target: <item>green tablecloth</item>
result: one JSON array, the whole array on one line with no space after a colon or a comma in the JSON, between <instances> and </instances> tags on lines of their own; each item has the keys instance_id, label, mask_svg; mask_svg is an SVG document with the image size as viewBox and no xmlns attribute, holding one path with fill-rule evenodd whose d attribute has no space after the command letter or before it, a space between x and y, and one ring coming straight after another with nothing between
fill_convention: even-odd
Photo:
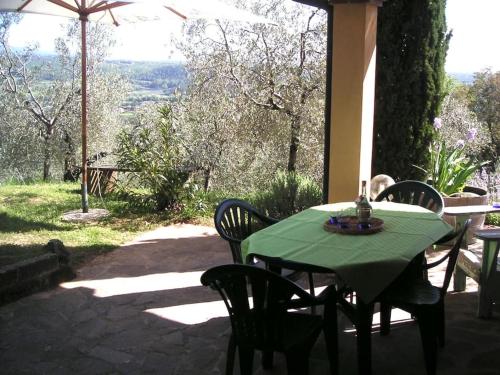
<instances>
[{"instance_id":1,"label":"green tablecloth","mask_svg":"<svg viewBox=\"0 0 500 375\"><path fill-rule=\"evenodd\" d=\"M331 215L336 215L341 209L346 214L354 214L354 203L341 203L319 206L308 209L249 236L242 244L243 260L250 253L278 257L288 260L325 267L337 273L357 294L363 301L370 302L389 284L397 277L414 257L450 231L452 228L433 212L418 206L386 202L373 202L373 216L384 220L384 230L378 233L369 235L348 235L332 233L324 230L323 225Z\"/></svg>"}]
</instances>

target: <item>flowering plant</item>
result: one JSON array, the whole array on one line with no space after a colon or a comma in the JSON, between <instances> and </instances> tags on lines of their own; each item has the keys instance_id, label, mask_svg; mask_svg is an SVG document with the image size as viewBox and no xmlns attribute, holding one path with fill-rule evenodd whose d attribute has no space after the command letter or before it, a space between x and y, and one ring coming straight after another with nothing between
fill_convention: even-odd
<instances>
[{"instance_id":1,"label":"flowering plant","mask_svg":"<svg viewBox=\"0 0 500 375\"><path fill-rule=\"evenodd\" d=\"M448 195L462 191L468 180L472 178L476 171L489 162L479 162L467 156L465 150L466 141L458 140L454 146L448 146L440 135L439 131L442 127L442 121L439 117L434 120L434 127L437 133L435 139L430 146L430 166L429 171L419 167L418 168L426 172L434 187L444 195ZM466 137L467 141L473 141L477 134L477 129L473 128L469 128Z\"/></svg>"}]
</instances>

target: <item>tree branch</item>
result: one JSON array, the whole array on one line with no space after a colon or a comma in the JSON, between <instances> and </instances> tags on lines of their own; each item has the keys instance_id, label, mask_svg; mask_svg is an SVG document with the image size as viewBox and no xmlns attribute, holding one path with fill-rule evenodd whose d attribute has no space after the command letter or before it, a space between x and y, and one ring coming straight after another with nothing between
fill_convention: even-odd
<instances>
[{"instance_id":1,"label":"tree branch","mask_svg":"<svg viewBox=\"0 0 500 375\"><path fill-rule=\"evenodd\" d=\"M237 84L245 97L253 103L258 106L269 109L274 110L281 110L283 109L271 100L267 102L262 102L258 100L250 94L241 80L235 73L235 68L234 59L228 41L226 32L219 21L217 21L217 25L218 25L223 37L224 41L224 45L225 51L229 60L229 71L231 79Z\"/></svg>"}]
</instances>

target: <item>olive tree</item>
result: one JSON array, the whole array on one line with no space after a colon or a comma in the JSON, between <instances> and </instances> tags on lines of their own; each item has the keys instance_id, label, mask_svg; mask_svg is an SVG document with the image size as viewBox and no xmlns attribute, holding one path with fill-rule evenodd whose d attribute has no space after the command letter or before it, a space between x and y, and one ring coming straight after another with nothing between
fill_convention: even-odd
<instances>
[{"instance_id":1,"label":"olive tree","mask_svg":"<svg viewBox=\"0 0 500 375\"><path fill-rule=\"evenodd\" d=\"M213 174L216 181L223 183L218 170L225 168L226 176L233 175L240 181L240 185L258 184L268 171L271 175L278 169L302 172L320 178L322 169L323 123L326 41L326 16L322 10L308 8L288 1L266 0L254 6L253 11L274 20L276 24L241 24L218 21L213 22L201 21L188 24L184 37L179 44L187 60L187 70L190 75L190 84L187 95L192 121L188 121L188 125L197 127L198 144L211 145L199 155L199 160L204 159L201 168ZM191 148L191 153L203 150L199 148Z\"/></svg>"},{"instance_id":2,"label":"olive tree","mask_svg":"<svg viewBox=\"0 0 500 375\"><path fill-rule=\"evenodd\" d=\"M474 80L469 90L470 98L470 109L476 114L478 119L486 124L489 134L489 142L492 146L492 151L489 155L491 158L496 160L500 154L500 71L494 72L489 68L474 74Z\"/></svg>"},{"instance_id":3,"label":"olive tree","mask_svg":"<svg viewBox=\"0 0 500 375\"><path fill-rule=\"evenodd\" d=\"M4 120L0 125L2 134L25 134L25 145L29 146L31 151L27 157L33 161L31 174L35 175L35 169L42 168L42 176L45 181L52 176L52 163L62 164L65 172L73 170L78 160L76 156L80 148L81 89L80 52L80 41L79 25L77 21L70 24L62 36L55 41L56 56L42 58L36 53L37 45L30 46L19 52L12 49L8 41L10 25L20 20L20 16L6 13L0 15L0 86ZM118 107L126 92L123 79L117 74L103 73L100 66L112 41L110 31L105 26L94 24L88 29L89 51L88 71L89 81L89 126L91 136L89 144L90 154L103 147L108 148L113 139L118 122ZM27 158L12 158L4 153L2 163L9 163L14 166ZM3 144L11 143L10 148L14 149L19 140L15 137L3 138ZM14 123L4 118L19 119Z\"/></svg>"}]
</instances>

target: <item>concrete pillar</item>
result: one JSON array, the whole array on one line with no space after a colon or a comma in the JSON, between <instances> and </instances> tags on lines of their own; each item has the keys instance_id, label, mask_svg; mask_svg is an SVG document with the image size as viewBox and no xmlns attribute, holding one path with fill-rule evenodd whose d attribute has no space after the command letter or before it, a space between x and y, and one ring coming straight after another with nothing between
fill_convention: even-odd
<instances>
[{"instance_id":1,"label":"concrete pillar","mask_svg":"<svg viewBox=\"0 0 500 375\"><path fill-rule=\"evenodd\" d=\"M353 201L360 192L362 180L366 180L368 184L368 193L371 173L374 103L376 51L377 13L378 6L376 1L365 3L337 3L334 0L332 89L329 174L328 202Z\"/></svg>"}]
</instances>

